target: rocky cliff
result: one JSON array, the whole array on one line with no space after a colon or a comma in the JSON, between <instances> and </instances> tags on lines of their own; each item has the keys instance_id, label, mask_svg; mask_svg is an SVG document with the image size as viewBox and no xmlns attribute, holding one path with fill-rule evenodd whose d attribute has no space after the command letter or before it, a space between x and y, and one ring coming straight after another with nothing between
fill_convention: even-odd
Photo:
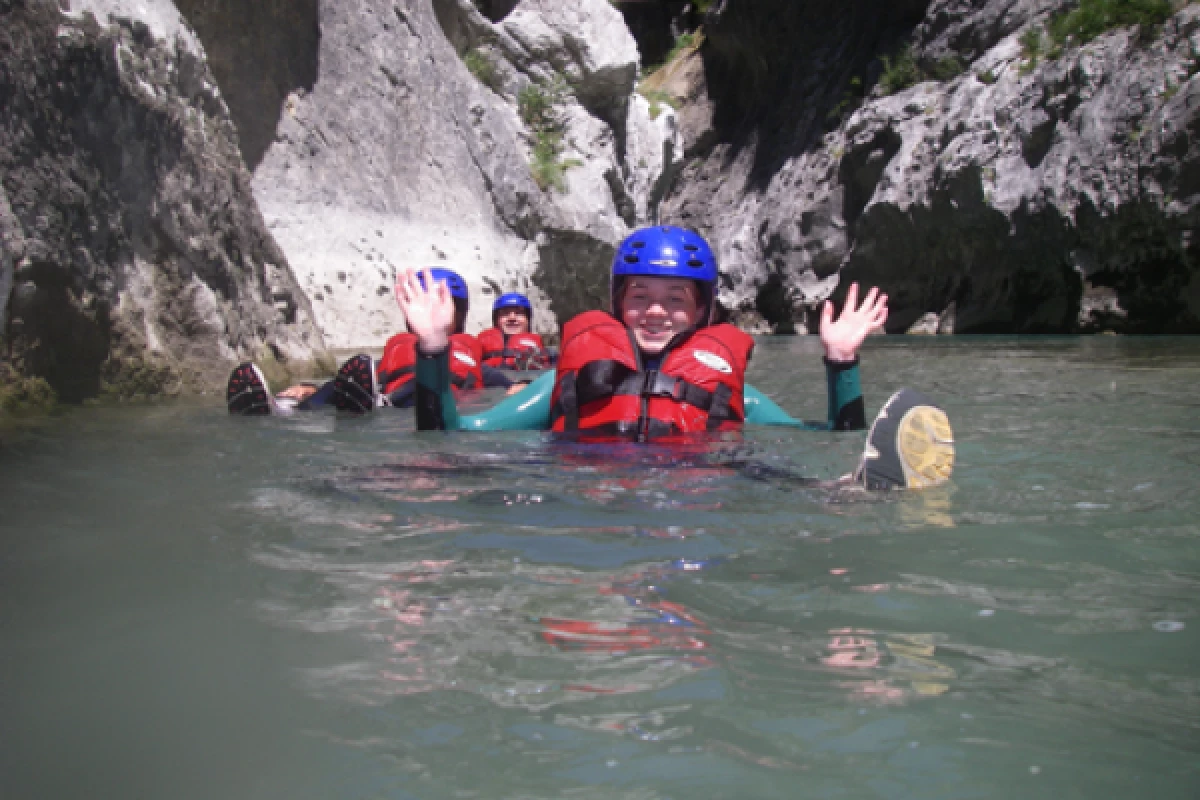
<instances>
[{"instance_id":1,"label":"rocky cliff","mask_svg":"<svg viewBox=\"0 0 1200 800\"><path fill-rule=\"evenodd\" d=\"M1063 21L1092 0L719 0L699 4L532 0L0 0L0 312L5 364L47 381L66 399L218 385L229 363L251 355L295 364L333 347L376 346L403 324L390 292L397 269L440 264L463 271L474 299L469 329L483 328L495 293L524 290L538 303L535 327L548 333L574 312L606 304L608 264L616 242L633 227L657 220L693 226L713 240L725 273L720 300L748 330L811 328L813 308L853 279L882 286L892 297L891 331L1200 331L1196 228L1200 180L1200 6L1180 0L1133 0L1105 4L1154 11L1154 20L1119 18L1076 30ZM671 61L647 79L647 61Z\"/></svg>"},{"instance_id":2,"label":"rocky cliff","mask_svg":"<svg viewBox=\"0 0 1200 800\"><path fill-rule=\"evenodd\" d=\"M1103 328L1148 332L1200 332L1200 285L1196 231L1200 180L1200 6L1177 3L1159 24L1106 24L1083 35L1065 36L1078 3L1053 0L974 0L807 2L725 0L704 19L705 43L658 82L686 103L680 114L687 164L662 210L664 217L705 230L715 242L728 280L721 299L749 324L759 317L777 327L806 326L820 300L852 280L880 285L891 295L891 331L1057 332ZM1155 3L1116 4L1146 9Z\"/></svg>"},{"instance_id":3,"label":"rocky cliff","mask_svg":"<svg viewBox=\"0 0 1200 800\"><path fill-rule=\"evenodd\" d=\"M516 289L532 294L538 306L535 327L552 333L559 319L605 302L612 247L630 228L650 220L678 147L672 112L656 113L634 90L639 52L619 13L604 0L497 2L458 0L264 0L252 4L230 0L74 0L60 3L4 0L3 91L7 109L0 203L0 299L8 362L25 374L44 378L66 399L218 384L231 362L249 356L295 363L332 347L377 346L404 324L390 292L397 269L440 264L463 272L474 298L469 330L486 326L493 295Z\"/></svg>"},{"instance_id":4,"label":"rocky cliff","mask_svg":"<svg viewBox=\"0 0 1200 800\"><path fill-rule=\"evenodd\" d=\"M274 355L278 360L307 360L324 345L312 321L309 301L288 270L286 258L264 227L237 144L237 135L212 75L172 6L140 2L178 24L176 30L150 28L144 20L101 21L81 7L64 14L57 2L6 0L0 3L0 169L0 231L3 235L0 317L4 324L4 358L22 374L44 380L66 401L104 394L131 395L217 385L229 362L244 356Z\"/></svg>"},{"instance_id":5,"label":"rocky cliff","mask_svg":"<svg viewBox=\"0 0 1200 800\"><path fill-rule=\"evenodd\" d=\"M244 4L214 0L179 0L179 6L203 43L219 83L240 88L247 100L229 103L239 130L255 132L241 147L254 172L254 190L262 212L314 307L325 340L338 348L379 344L404 324L391 293L395 271L408 267L447 265L463 273L473 297L469 331L489 326L491 298L504 291L523 290L536 300L535 328L551 333L559 320L603 301L612 246L636 223L649 217L649 197L672 139L670 114L651 121L648 104L633 92L639 53L619 14L604 0L585 0L568 6L549 0L525 0L519 3L474 3L469 0L357 0ZM540 117L528 108L531 98L545 103Z\"/></svg>"}]
</instances>

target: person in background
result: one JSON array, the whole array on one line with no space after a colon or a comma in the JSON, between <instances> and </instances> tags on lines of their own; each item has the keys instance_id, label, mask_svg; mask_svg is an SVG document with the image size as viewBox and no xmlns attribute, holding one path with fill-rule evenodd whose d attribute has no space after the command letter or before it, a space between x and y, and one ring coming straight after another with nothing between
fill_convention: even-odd
<instances>
[{"instance_id":1,"label":"person in background","mask_svg":"<svg viewBox=\"0 0 1200 800\"><path fill-rule=\"evenodd\" d=\"M483 363L491 367L515 370L544 369L551 363L551 355L546 351L541 336L531 332L532 305L525 295L513 292L504 294L497 298L493 305L492 315L493 327L480 333L478 338L483 348Z\"/></svg>"},{"instance_id":2,"label":"person in background","mask_svg":"<svg viewBox=\"0 0 1200 800\"><path fill-rule=\"evenodd\" d=\"M414 372L418 337L409 331L393 335L387 342L382 357L376 365L368 354L359 354L344 362L333 380L320 385L301 384L290 387L276 395L271 394L261 370L253 362L245 362L234 369L227 384L226 401L231 414L260 415L298 410L314 410L330 404L341 410L363 413L379 406L410 407L414 400ZM502 371L483 365L483 347L475 337L463 332L469 305L469 296L465 282L458 273L446 268L430 268L420 274L446 287L454 310L445 330L449 345L451 383L456 393L471 389L496 387L509 388L514 384Z\"/></svg>"}]
</instances>

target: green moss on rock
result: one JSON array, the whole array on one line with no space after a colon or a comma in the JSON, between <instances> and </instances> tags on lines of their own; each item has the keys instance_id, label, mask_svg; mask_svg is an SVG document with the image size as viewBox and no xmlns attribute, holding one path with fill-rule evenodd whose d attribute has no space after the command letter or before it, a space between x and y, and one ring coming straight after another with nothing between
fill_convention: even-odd
<instances>
[{"instance_id":1,"label":"green moss on rock","mask_svg":"<svg viewBox=\"0 0 1200 800\"><path fill-rule=\"evenodd\" d=\"M43 378L23 376L7 364L0 364L0 415L15 414L45 413L53 410L57 403L57 395L48 383Z\"/></svg>"},{"instance_id":2,"label":"green moss on rock","mask_svg":"<svg viewBox=\"0 0 1200 800\"><path fill-rule=\"evenodd\" d=\"M100 397L107 399L127 400L152 398L177 394L182 386L179 374L170 366L132 358L125 358L114 355L102 366L101 375Z\"/></svg>"}]
</instances>

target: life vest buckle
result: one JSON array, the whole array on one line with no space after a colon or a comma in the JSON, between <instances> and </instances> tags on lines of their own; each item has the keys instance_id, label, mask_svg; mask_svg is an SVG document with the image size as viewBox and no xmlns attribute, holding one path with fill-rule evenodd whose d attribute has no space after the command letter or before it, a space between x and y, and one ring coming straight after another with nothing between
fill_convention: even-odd
<instances>
[{"instance_id":1,"label":"life vest buckle","mask_svg":"<svg viewBox=\"0 0 1200 800\"><path fill-rule=\"evenodd\" d=\"M664 374L656 370L651 370L644 373L644 377L640 394L644 396L662 396L669 397L678 403L685 400L687 387L684 380Z\"/></svg>"}]
</instances>

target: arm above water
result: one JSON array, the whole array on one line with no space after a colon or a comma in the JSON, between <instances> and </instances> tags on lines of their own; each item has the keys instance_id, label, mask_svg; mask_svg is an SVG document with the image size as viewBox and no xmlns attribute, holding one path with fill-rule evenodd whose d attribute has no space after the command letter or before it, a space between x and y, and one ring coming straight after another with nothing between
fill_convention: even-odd
<instances>
[{"instance_id":1,"label":"arm above water","mask_svg":"<svg viewBox=\"0 0 1200 800\"><path fill-rule=\"evenodd\" d=\"M825 359L828 396L828 420L823 424L799 420L791 416L759 390L748 384L744 387L745 420L748 424L791 427L809 430L859 430L865 428L865 411L860 385L857 359L851 362L835 362Z\"/></svg>"},{"instance_id":2,"label":"arm above water","mask_svg":"<svg viewBox=\"0 0 1200 800\"><path fill-rule=\"evenodd\" d=\"M449 361L449 346L428 356L418 349L415 373L415 403L417 430L457 430L461 424L451 386L451 379Z\"/></svg>"},{"instance_id":3,"label":"arm above water","mask_svg":"<svg viewBox=\"0 0 1200 800\"><path fill-rule=\"evenodd\" d=\"M450 386L451 380L449 363L450 333L455 329L457 312L445 280L434 281L430 271L427 267L420 279L414 270L406 270L398 275L395 288L396 299L404 313L408 330L418 337L415 376L415 401L417 430L457 430L459 425L459 417Z\"/></svg>"}]
</instances>

